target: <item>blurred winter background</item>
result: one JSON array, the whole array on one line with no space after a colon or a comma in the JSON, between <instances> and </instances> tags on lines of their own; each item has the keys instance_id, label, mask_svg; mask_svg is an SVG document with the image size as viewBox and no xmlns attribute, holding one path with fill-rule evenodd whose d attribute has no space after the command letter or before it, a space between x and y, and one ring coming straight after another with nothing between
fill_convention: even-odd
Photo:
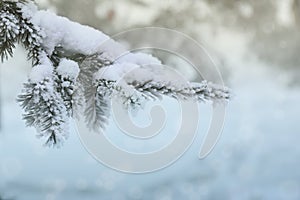
<instances>
[{"instance_id":1,"label":"blurred winter background","mask_svg":"<svg viewBox=\"0 0 300 200\"><path fill-rule=\"evenodd\" d=\"M205 46L218 65L226 84L233 89L235 96L228 106L225 127L217 146L205 160L198 160L197 155L210 118L208 105L201 105L201 117L204 124L200 124L199 135L192 147L180 160L170 167L155 173L140 175L123 174L102 166L91 157L81 144L75 132L61 149L44 148L39 140L34 137L34 129L26 128L21 118L22 112L15 99L30 70L30 65L22 48L16 50L15 57L1 65L1 121L0 144L0 199L17 199L24 200L45 199L49 200L60 199L209 199L245 199L250 200L269 199L300 200L300 128L299 124L300 106L300 0L192 0L188 1L172 0L157 1L143 0L118 1L114 0L91 0L87 1L77 0L68 1L62 0L37 0L38 5L74 20L97 28L110 35L136 27L153 26L165 27L177 30L189 35ZM169 62L180 69L180 63L166 58L165 62ZM116 128L112 123L108 129L112 131ZM180 45L180 41L169 41Z\"/></svg>"}]
</instances>

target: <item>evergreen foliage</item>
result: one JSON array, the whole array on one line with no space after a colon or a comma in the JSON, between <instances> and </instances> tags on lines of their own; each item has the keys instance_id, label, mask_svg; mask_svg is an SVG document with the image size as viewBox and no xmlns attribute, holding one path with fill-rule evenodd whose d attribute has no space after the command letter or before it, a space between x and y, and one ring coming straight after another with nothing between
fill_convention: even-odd
<instances>
[{"instance_id":1,"label":"evergreen foliage","mask_svg":"<svg viewBox=\"0 0 300 200\"><path fill-rule=\"evenodd\" d=\"M71 45L67 46L61 42L55 43L53 51L48 43L54 37L46 29L34 23L33 14L28 11L33 4L31 0L0 0L0 55L2 62L13 55L13 50L17 44L21 44L28 51L28 59L31 59L33 68L28 80L24 85L22 93L18 96L18 100L24 110L24 118L26 125L35 127L38 133L38 136L44 138L48 146L59 146L68 138L68 123L70 117L79 117L82 112L89 128L104 130L110 115L110 100L114 95L121 100L125 107L131 106L137 108L146 100L160 99L164 96L167 96L178 99L193 99L200 102L228 100L230 96L227 88L208 83L205 81L201 83L194 83L185 87L179 87L166 80L147 80L139 79L118 84L116 80L108 76L95 76L102 70L108 68L115 69L115 60L111 59L104 50L96 52L80 50ZM71 26L73 22L70 22L55 15L50 17L57 18ZM77 28L87 29L88 28L77 24ZM99 36L108 37L99 31ZM95 32L95 30L89 29L88 30ZM72 43L81 43L77 41Z\"/></svg>"}]
</instances>

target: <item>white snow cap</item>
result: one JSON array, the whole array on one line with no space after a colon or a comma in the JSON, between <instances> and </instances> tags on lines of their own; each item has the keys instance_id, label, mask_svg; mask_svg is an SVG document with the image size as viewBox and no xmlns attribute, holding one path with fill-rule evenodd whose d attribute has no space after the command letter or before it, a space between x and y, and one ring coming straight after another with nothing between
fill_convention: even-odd
<instances>
[{"instance_id":1,"label":"white snow cap","mask_svg":"<svg viewBox=\"0 0 300 200\"><path fill-rule=\"evenodd\" d=\"M115 63L115 64L99 69L97 73L93 76L95 80L104 79L116 81L120 80L124 75L128 73L132 70L139 67L138 65L131 63Z\"/></svg>"},{"instance_id":2,"label":"white snow cap","mask_svg":"<svg viewBox=\"0 0 300 200\"><path fill-rule=\"evenodd\" d=\"M99 46L106 41L110 39L107 35L93 28L79 24L80 23L73 22L66 18L58 16L53 13L46 11L41 10L36 12L32 17L31 22L35 25L39 27L45 32L46 36L44 39L43 44L48 54L52 54L52 53L56 45L61 45L67 50L71 50L76 52L90 55L99 52ZM106 45L111 45L113 41L110 43Z\"/></svg>"},{"instance_id":3,"label":"white snow cap","mask_svg":"<svg viewBox=\"0 0 300 200\"><path fill-rule=\"evenodd\" d=\"M53 74L53 67L48 65L38 65L33 67L29 76L29 78L32 82L37 83L41 82L42 81L46 78L51 78Z\"/></svg>"},{"instance_id":4,"label":"white snow cap","mask_svg":"<svg viewBox=\"0 0 300 200\"><path fill-rule=\"evenodd\" d=\"M19 2L17 3L18 7L20 7L22 11L22 15L24 18L31 19L34 13L36 13L38 11L38 7L36 6L34 2L28 1L30 2L26 2L26 4L20 3L19 0L14 0L15 2Z\"/></svg>"},{"instance_id":5,"label":"white snow cap","mask_svg":"<svg viewBox=\"0 0 300 200\"><path fill-rule=\"evenodd\" d=\"M155 64L160 65L162 64L160 60L157 58L152 56L152 55L144 53L139 52L137 53L133 53L129 52L129 53L120 57L115 61L119 63L127 62L134 63L138 65L151 65Z\"/></svg>"},{"instance_id":6,"label":"white snow cap","mask_svg":"<svg viewBox=\"0 0 300 200\"><path fill-rule=\"evenodd\" d=\"M57 73L62 76L66 77L70 77L72 79L76 79L78 76L80 71L78 63L74 61L69 59L63 58L60 62L57 68Z\"/></svg>"},{"instance_id":7,"label":"white snow cap","mask_svg":"<svg viewBox=\"0 0 300 200\"><path fill-rule=\"evenodd\" d=\"M130 52L118 58L115 62L115 63L109 66L102 68L95 74L94 79L98 80L101 79L105 79L110 80L117 81L123 78L127 79L140 80L145 80L154 79L153 76L155 74L153 71L157 70L161 64L161 61L151 55L150 55L143 53L132 53ZM152 70L148 70L154 67L156 68ZM159 71L159 74L161 74L161 71Z\"/></svg>"}]
</instances>

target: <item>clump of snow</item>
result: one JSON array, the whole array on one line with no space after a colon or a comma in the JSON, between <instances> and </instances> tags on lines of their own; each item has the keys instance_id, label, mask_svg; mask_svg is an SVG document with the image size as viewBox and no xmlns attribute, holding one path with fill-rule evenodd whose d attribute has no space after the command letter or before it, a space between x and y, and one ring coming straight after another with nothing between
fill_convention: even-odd
<instances>
[{"instance_id":1,"label":"clump of snow","mask_svg":"<svg viewBox=\"0 0 300 200\"><path fill-rule=\"evenodd\" d=\"M58 74L64 77L68 77L74 80L78 77L80 70L78 63L74 61L69 59L63 58L60 62L56 70Z\"/></svg>"},{"instance_id":2,"label":"clump of snow","mask_svg":"<svg viewBox=\"0 0 300 200\"><path fill-rule=\"evenodd\" d=\"M163 85L171 85L177 88L187 87L189 83L180 73L173 69L163 65L151 64L147 64L149 65L143 65L136 69L132 70L128 73L127 73L125 78L127 82L132 82L137 81L141 83L146 82L152 81L153 82L160 83Z\"/></svg>"},{"instance_id":3,"label":"clump of snow","mask_svg":"<svg viewBox=\"0 0 300 200\"><path fill-rule=\"evenodd\" d=\"M17 4L20 9L21 7L22 15L23 17L29 19L31 19L33 15L33 13L36 13L38 9L34 2L32 1L27 2L26 4L20 3Z\"/></svg>"},{"instance_id":4,"label":"clump of snow","mask_svg":"<svg viewBox=\"0 0 300 200\"><path fill-rule=\"evenodd\" d=\"M115 63L115 64L99 69L98 72L95 73L94 78L96 80L105 79L110 80L117 81L121 79L128 73L133 70L140 67L138 65L131 63Z\"/></svg>"},{"instance_id":5,"label":"clump of snow","mask_svg":"<svg viewBox=\"0 0 300 200\"><path fill-rule=\"evenodd\" d=\"M41 52L39 56L39 60L41 64L46 65L52 66L52 64L51 60L50 60L45 52Z\"/></svg>"},{"instance_id":6,"label":"clump of snow","mask_svg":"<svg viewBox=\"0 0 300 200\"><path fill-rule=\"evenodd\" d=\"M122 63L115 63L112 65L99 69L97 73L94 76L94 80L106 79L107 80L117 81L119 85L123 83L123 82L127 83L131 83L136 81L142 83L150 82L149 81L171 86L178 88L185 88L189 87L189 82L182 76L177 72L166 67L161 65L147 65L141 66L134 63L129 63L126 62Z\"/></svg>"},{"instance_id":7,"label":"clump of snow","mask_svg":"<svg viewBox=\"0 0 300 200\"><path fill-rule=\"evenodd\" d=\"M127 62L134 63L138 65L144 65L155 64L160 65L162 64L160 60L158 58L154 57L153 56L149 54L142 53L138 52L140 53L127 53L127 54L120 57L115 61L120 63L124 62Z\"/></svg>"},{"instance_id":8,"label":"clump of snow","mask_svg":"<svg viewBox=\"0 0 300 200\"><path fill-rule=\"evenodd\" d=\"M130 53L125 46L111 38L102 32L91 27L82 25L78 23L70 21L68 18L62 17L48 11L42 10L37 10L36 6L32 3L22 7L23 15L32 22L35 26L40 28L43 36L43 46L49 55L51 55L57 45L62 46L68 51L90 55L97 53L104 53L106 57L112 60L116 60L121 63L125 62L131 62L139 65L156 64L161 64L161 61L151 55L143 53Z\"/></svg>"},{"instance_id":9,"label":"clump of snow","mask_svg":"<svg viewBox=\"0 0 300 200\"><path fill-rule=\"evenodd\" d=\"M33 67L29 76L30 81L34 83L38 83L42 81L46 78L51 78L53 74L53 67L50 65L38 65L34 67Z\"/></svg>"},{"instance_id":10,"label":"clump of snow","mask_svg":"<svg viewBox=\"0 0 300 200\"><path fill-rule=\"evenodd\" d=\"M101 52L102 52L104 56L112 61L114 61L123 54L127 52L128 52L127 47L124 46L111 38L107 40L106 40L101 43L98 44L98 53Z\"/></svg>"},{"instance_id":11,"label":"clump of snow","mask_svg":"<svg viewBox=\"0 0 300 200\"><path fill-rule=\"evenodd\" d=\"M56 46L59 45L63 46L66 50L70 50L74 52L81 53L89 55L105 51L111 52L115 51L120 50L119 44L106 35L100 31L88 26L85 26L75 22L73 22L68 19L64 17L57 16L57 15L48 11L44 11L42 10L35 13L31 19L31 22L42 29L46 34L43 44L49 54L51 54Z\"/></svg>"},{"instance_id":12,"label":"clump of snow","mask_svg":"<svg viewBox=\"0 0 300 200\"><path fill-rule=\"evenodd\" d=\"M104 79L117 81L124 78L127 82L140 81L140 82L153 81L161 82L163 80L169 81L174 80L174 77L171 77L171 74L165 71L166 70L159 59L149 54L141 53L131 53L127 51L127 53L122 55L114 61L114 64L100 69L95 75L95 80ZM176 82L179 80L177 79L174 81Z\"/></svg>"}]
</instances>

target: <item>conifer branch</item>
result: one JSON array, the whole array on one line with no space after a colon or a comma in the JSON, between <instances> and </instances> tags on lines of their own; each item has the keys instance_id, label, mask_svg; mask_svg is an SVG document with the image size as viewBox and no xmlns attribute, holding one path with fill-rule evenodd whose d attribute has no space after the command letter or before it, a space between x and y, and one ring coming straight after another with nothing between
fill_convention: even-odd
<instances>
[{"instance_id":1,"label":"conifer branch","mask_svg":"<svg viewBox=\"0 0 300 200\"><path fill-rule=\"evenodd\" d=\"M39 11L31 0L0 0L0 55L2 62L13 55L13 50L19 43L27 50L28 58L32 60L33 67L28 80L24 85L23 93L18 96L18 100L23 108L26 125L35 127L40 137L45 138L47 146L59 146L68 136L68 122L70 117L80 116L75 113L83 113L87 126L95 130L104 130L110 116L110 99L117 96L126 108L130 107L139 108L143 101L160 99L166 96L178 99L193 99L200 102L223 101L228 101L230 97L229 89L204 81L200 83L191 83L181 86L173 83L162 76L158 78L149 70L145 72L144 76L152 75L152 79L144 79L132 76L130 80L124 80L121 84L117 83L116 77L120 77L133 68L142 68L143 64L153 63L162 64L158 59L147 54L139 53L129 53L129 57L117 60L116 55L124 51L123 46L112 40L105 44L109 37L101 32L90 27L84 26L46 11ZM102 69L112 69L110 76L104 77L98 76Z\"/></svg>"}]
</instances>

